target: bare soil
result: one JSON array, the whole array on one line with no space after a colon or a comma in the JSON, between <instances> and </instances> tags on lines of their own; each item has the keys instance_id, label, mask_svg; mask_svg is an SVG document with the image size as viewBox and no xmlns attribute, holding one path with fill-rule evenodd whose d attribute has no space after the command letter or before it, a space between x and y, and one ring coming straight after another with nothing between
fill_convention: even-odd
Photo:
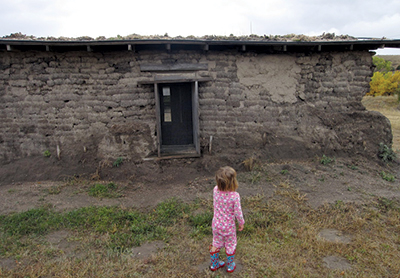
<instances>
[{"instance_id":1,"label":"bare soil","mask_svg":"<svg viewBox=\"0 0 400 278\"><path fill-rule=\"evenodd\" d=\"M214 178L214 172L219 167L212 162L212 157L197 159L185 159L160 162L151 162L145 165L138 165L126 163L117 168L110 167L106 170L114 175L107 174L103 179L90 180L90 174L84 175L67 176L59 180L17 181L3 182L0 186L0 214L8 214L14 212L19 212L42 206L47 206L59 211L70 210L86 206L111 206L132 207L140 209L148 209L167 199L177 198L189 203L197 198L206 199L212 199L212 189L215 185ZM400 170L397 162L385 165L377 160L373 161L362 157L355 158L335 158L334 162L324 165L320 163L321 158L299 161L287 161L263 163L256 167L250 172L245 170L243 164L238 163L234 166L238 172L239 187L238 191L243 198L260 194L271 198L278 186L283 183L297 190L308 202L311 207L317 207L327 203L333 203L337 201L363 203L374 200L379 197L400 200ZM116 198L100 198L89 196L88 191L90 186L96 183L107 183L111 181L117 184L120 197ZM392 181L386 181L381 177L382 172L393 175L396 179ZM140 175L138 169L130 170L134 167L148 169Z\"/></svg>"}]
</instances>

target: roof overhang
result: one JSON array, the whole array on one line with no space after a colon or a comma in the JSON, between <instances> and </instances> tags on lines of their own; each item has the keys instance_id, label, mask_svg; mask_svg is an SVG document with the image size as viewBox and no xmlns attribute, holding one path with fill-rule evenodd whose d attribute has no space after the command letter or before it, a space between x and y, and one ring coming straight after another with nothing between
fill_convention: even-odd
<instances>
[{"instance_id":1,"label":"roof overhang","mask_svg":"<svg viewBox=\"0 0 400 278\"><path fill-rule=\"evenodd\" d=\"M57 52L80 51L93 51L97 52L116 51L130 51L163 50L167 51L182 50L206 51L217 50L230 50L262 52L271 53L294 53L336 51L358 51L375 50L381 48L400 48L400 40L372 39L365 40L313 41L273 41L229 40L210 40L168 39L152 39L130 40L93 40L89 41L55 40L30 40L0 39L0 51L48 51Z\"/></svg>"}]
</instances>

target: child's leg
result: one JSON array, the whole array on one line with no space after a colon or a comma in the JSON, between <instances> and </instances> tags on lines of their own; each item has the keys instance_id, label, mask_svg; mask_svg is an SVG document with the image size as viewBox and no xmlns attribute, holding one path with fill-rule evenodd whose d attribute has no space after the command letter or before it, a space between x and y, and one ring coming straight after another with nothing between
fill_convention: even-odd
<instances>
[{"instance_id":1,"label":"child's leg","mask_svg":"<svg viewBox=\"0 0 400 278\"><path fill-rule=\"evenodd\" d=\"M213 230L213 241L212 246L218 249L222 248L223 246L224 248L224 236L223 236L217 232L218 231Z\"/></svg>"},{"instance_id":2,"label":"child's leg","mask_svg":"<svg viewBox=\"0 0 400 278\"><path fill-rule=\"evenodd\" d=\"M232 272L236 269L236 265L234 261L235 253L236 249L233 253L230 253L226 252L227 258L227 272Z\"/></svg>"},{"instance_id":3,"label":"child's leg","mask_svg":"<svg viewBox=\"0 0 400 278\"><path fill-rule=\"evenodd\" d=\"M235 253L236 248L237 244L237 240L236 233L232 233L234 234L225 237L225 240L224 244L226 251L226 253L230 254Z\"/></svg>"},{"instance_id":4,"label":"child's leg","mask_svg":"<svg viewBox=\"0 0 400 278\"><path fill-rule=\"evenodd\" d=\"M219 261L219 256L220 248L223 247L223 237L219 234L217 232L213 231L213 244L209 246L209 250L211 259L211 264L210 269L213 271L225 266L225 262L221 261Z\"/></svg>"},{"instance_id":5,"label":"child's leg","mask_svg":"<svg viewBox=\"0 0 400 278\"><path fill-rule=\"evenodd\" d=\"M237 242L236 233L233 234L233 235L226 237L225 247L226 251L227 259L227 272L232 272L236 269L236 265L234 261L234 260L236 249Z\"/></svg>"},{"instance_id":6,"label":"child's leg","mask_svg":"<svg viewBox=\"0 0 400 278\"><path fill-rule=\"evenodd\" d=\"M211 262L210 268L212 271L216 271L216 270L225 266L225 262L219 260L219 255L220 249L216 249L215 251L212 251L215 247L211 245L209 246Z\"/></svg>"}]
</instances>

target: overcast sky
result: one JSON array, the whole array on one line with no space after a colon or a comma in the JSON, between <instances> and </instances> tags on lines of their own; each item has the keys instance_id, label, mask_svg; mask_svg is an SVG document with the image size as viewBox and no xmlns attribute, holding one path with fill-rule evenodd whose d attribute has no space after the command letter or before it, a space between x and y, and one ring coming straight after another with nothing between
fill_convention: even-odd
<instances>
[{"instance_id":1,"label":"overcast sky","mask_svg":"<svg viewBox=\"0 0 400 278\"><path fill-rule=\"evenodd\" d=\"M292 34L319 35L323 33L334 33L338 35L349 35L357 37L366 37L396 39L400 39L400 0L386 0L382 1L370 0L211 0L192 1L188 0L95 0L0 0L0 37L19 32L37 37L73 37L88 36L95 38L100 36L113 37L118 35L125 36L132 34L147 35L163 35L167 32L169 36L237 35L236 36L253 34L262 35L281 35ZM400 48L393 52L386 52L386 54L400 54Z\"/></svg>"}]
</instances>

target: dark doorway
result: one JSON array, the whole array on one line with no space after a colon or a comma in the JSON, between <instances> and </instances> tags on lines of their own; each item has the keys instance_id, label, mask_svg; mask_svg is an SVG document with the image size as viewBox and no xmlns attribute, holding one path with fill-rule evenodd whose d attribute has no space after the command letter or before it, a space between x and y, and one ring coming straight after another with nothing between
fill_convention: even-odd
<instances>
[{"instance_id":1,"label":"dark doorway","mask_svg":"<svg viewBox=\"0 0 400 278\"><path fill-rule=\"evenodd\" d=\"M160 113L161 127L161 145L189 145L194 143L193 138L192 101L192 83L169 83L167 84L159 84Z\"/></svg>"}]
</instances>

